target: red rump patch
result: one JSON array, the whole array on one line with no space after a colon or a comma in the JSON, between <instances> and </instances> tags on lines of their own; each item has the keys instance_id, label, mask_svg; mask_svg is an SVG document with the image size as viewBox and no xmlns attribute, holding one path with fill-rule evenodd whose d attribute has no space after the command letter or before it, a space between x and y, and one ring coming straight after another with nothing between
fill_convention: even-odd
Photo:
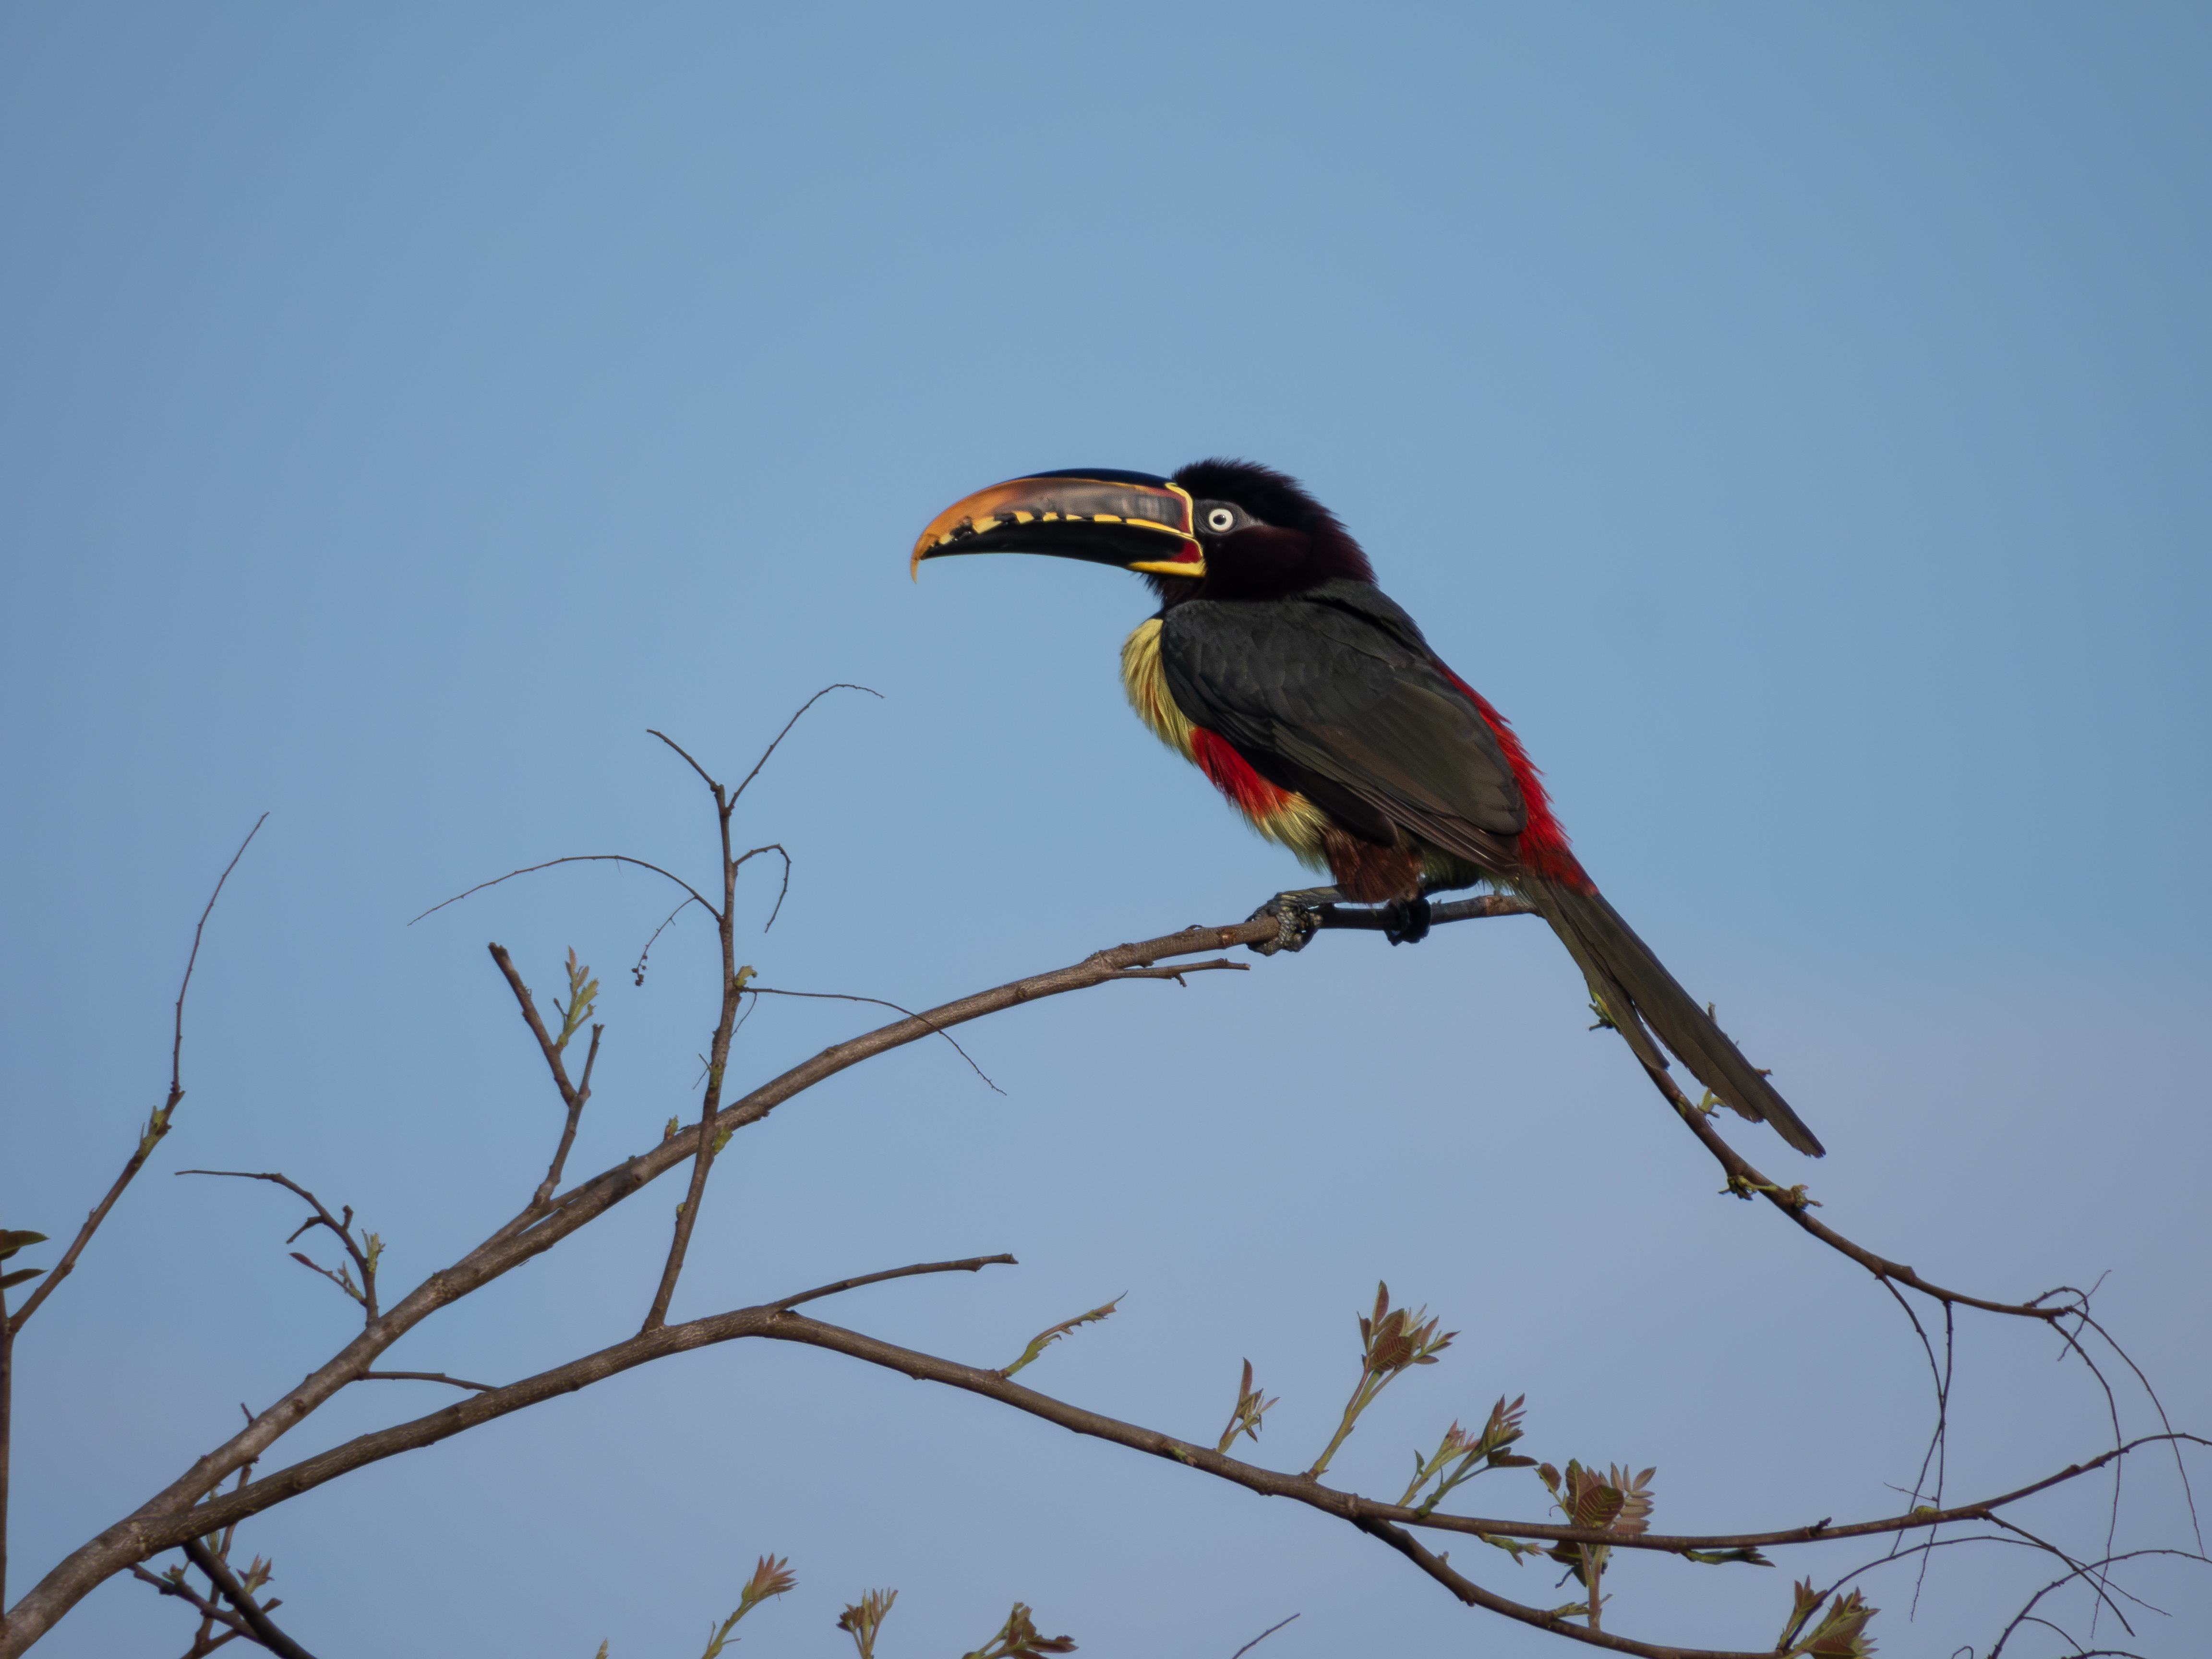
<instances>
[{"instance_id":1,"label":"red rump patch","mask_svg":"<svg viewBox=\"0 0 2212 1659\"><path fill-rule=\"evenodd\" d=\"M1246 817L1262 818L1281 809L1291 795L1263 779L1227 741L1207 729L1194 727L1190 734L1193 759L1204 774Z\"/></svg>"},{"instance_id":2,"label":"red rump patch","mask_svg":"<svg viewBox=\"0 0 2212 1659\"><path fill-rule=\"evenodd\" d=\"M1432 659L1433 665L1468 696L1494 734L1520 787L1526 812L1526 824L1517 842L1522 860L1535 872L1589 893L1597 890L1571 851L1568 838L1553 815L1539 769L1534 766L1510 722L1485 699L1441 661Z\"/></svg>"}]
</instances>

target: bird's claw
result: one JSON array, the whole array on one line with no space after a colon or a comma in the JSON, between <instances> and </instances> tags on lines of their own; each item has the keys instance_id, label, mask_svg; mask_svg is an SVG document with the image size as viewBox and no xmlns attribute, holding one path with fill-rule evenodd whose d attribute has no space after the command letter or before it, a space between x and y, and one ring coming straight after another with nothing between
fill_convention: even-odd
<instances>
[{"instance_id":1,"label":"bird's claw","mask_svg":"<svg viewBox=\"0 0 2212 1659\"><path fill-rule=\"evenodd\" d=\"M1249 920L1273 919L1278 927L1275 938L1249 944L1246 948L1265 957L1285 951L1296 952L1304 949L1321 926L1321 910L1309 901L1316 896L1304 892L1279 893L1254 912Z\"/></svg>"},{"instance_id":2,"label":"bird's claw","mask_svg":"<svg viewBox=\"0 0 2212 1659\"><path fill-rule=\"evenodd\" d=\"M1412 899L1392 903L1384 908L1384 933L1389 942L1394 945L1407 943L1417 943L1425 938L1431 928L1431 908L1429 900L1423 895Z\"/></svg>"}]
</instances>

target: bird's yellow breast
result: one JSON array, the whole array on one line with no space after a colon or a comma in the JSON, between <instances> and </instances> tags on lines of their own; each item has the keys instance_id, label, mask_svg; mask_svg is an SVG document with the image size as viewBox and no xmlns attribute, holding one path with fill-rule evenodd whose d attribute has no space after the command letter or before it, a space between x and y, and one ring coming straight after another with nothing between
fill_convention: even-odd
<instances>
[{"instance_id":1,"label":"bird's yellow breast","mask_svg":"<svg viewBox=\"0 0 2212 1659\"><path fill-rule=\"evenodd\" d=\"M1156 617L1145 619L1127 637L1121 649L1121 676L1125 693L1140 719L1161 741L1188 761L1195 762L1192 744L1193 725L1175 703L1166 686L1160 655L1161 620Z\"/></svg>"},{"instance_id":2,"label":"bird's yellow breast","mask_svg":"<svg viewBox=\"0 0 2212 1659\"><path fill-rule=\"evenodd\" d=\"M1194 724L1176 705L1165 682L1160 652L1161 621L1155 617L1144 621L1127 636L1121 651L1121 675L1125 693L1140 719L1163 743L1206 773L1261 836L1285 848L1311 868L1326 869L1322 842L1326 817L1305 796L1267 784L1231 754L1244 775L1239 780L1221 775L1220 763L1228 745L1209 733L1206 740L1213 753L1213 764L1198 752Z\"/></svg>"}]
</instances>

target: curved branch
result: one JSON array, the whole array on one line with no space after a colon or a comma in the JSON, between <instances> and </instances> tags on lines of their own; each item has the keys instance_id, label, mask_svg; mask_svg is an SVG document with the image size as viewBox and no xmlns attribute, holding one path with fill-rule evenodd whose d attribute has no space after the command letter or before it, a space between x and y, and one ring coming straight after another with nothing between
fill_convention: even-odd
<instances>
[{"instance_id":1,"label":"curved branch","mask_svg":"<svg viewBox=\"0 0 2212 1659\"><path fill-rule=\"evenodd\" d=\"M2046 1595L2087 1571L2100 1571L2118 1562L2149 1556L2175 1556L2203 1563L2207 1558L2190 1552L2163 1548L2145 1548L2112 1555L2082 1567L2048 1583L2026 1603L1991 1647L1989 1659L1998 1659L2013 1631L2029 1620L2034 1607Z\"/></svg>"},{"instance_id":2,"label":"curved branch","mask_svg":"<svg viewBox=\"0 0 2212 1659\"><path fill-rule=\"evenodd\" d=\"M1876 1255L1814 1218L1796 1188L1778 1186L1758 1170L1718 1133L1705 1112L1687 1100L1668 1073L1645 1066L1647 1074L1730 1177L1731 1190L1758 1193L1803 1231L1879 1277L1917 1290L1938 1301L1975 1308L1984 1311L2052 1322L2075 1311L2072 1304L2049 1307L2038 1305L2057 1290L2025 1303L2004 1304L1954 1291L1922 1278L1912 1267Z\"/></svg>"},{"instance_id":3,"label":"curved branch","mask_svg":"<svg viewBox=\"0 0 2212 1659\"><path fill-rule=\"evenodd\" d=\"M2087 1297L2084 1295L2077 1311L2081 1327L2095 1331L2106 1346L2127 1365L2148 1398L2163 1429L2172 1431L2172 1424L2161 1401L2142 1370L2105 1328L2087 1312ZM2176 1464L2199 1551L2205 1549L2204 1536L2185 1467L2181 1462L2177 1446ZM2096 1367L2091 1364L2090 1368L2096 1374ZM2084 1364L2089 1364L2084 1353Z\"/></svg>"},{"instance_id":4,"label":"curved branch","mask_svg":"<svg viewBox=\"0 0 2212 1659\"><path fill-rule=\"evenodd\" d=\"M811 993L760 986L749 985L745 988L748 993L756 996L772 994L805 1000L836 1000L869 1004L891 1009L912 1019L925 1019L925 1016L919 1015L900 1005L884 1000L851 994ZM1005 1094L959 1043L946 1032L939 1030L937 1033L951 1044L981 1080L996 1093Z\"/></svg>"},{"instance_id":5,"label":"curved branch","mask_svg":"<svg viewBox=\"0 0 2212 1659\"><path fill-rule=\"evenodd\" d=\"M175 1171L178 1176L202 1176L260 1181L279 1185L311 1205L316 1212L285 1241L289 1243L313 1226L323 1226L336 1234L362 1276L362 1291L356 1298L365 1310L366 1322L373 1326L378 1316L374 1265L362 1248L356 1244L350 1233L353 1212L349 1206L343 1207L344 1221L332 1216L315 1194L280 1173L191 1169ZM344 1280L295 1252L294 1257L345 1290Z\"/></svg>"},{"instance_id":6,"label":"curved branch","mask_svg":"<svg viewBox=\"0 0 2212 1659\"><path fill-rule=\"evenodd\" d=\"M764 933L771 929L787 896L793 862L787 852L781 844L773 843L753 848L734 860L732 866L732 872L757 855L773 851L783 860L782 878L778 896L763 930Z\"/></svg>"},{"instance_id":7,"label":"curved branch","mask_svg":"<svg viewBox=\"0 0 2212 1659\"><path fill-rule=\"evenodd\" d=\"M914 1377L981 1395L1073 1431L1181 1463L1266 1496L1285 1497L1356 1525L1414 1526L1483 1538L1505 1536L1667 1553L1815 1543L1994 1517L1990 1512L2091 1472L2138 1446L2172 1437L2151 1435L2007 1493L1944 1511L1916 1513L1837 1527L1825 1523L1770 1532L1709 1535L1624 1534L1566 1525L1436 1514L1369 1499L1306 1478L1248 1464L1204 1446L1078 1407L1008 1380L1000 1373L905 1348L791 1311L796 1304L869 1283L922 1273L974 1270L1012 1257L983 1257L896 1269L834 1284L779 1301L657 1328L574 1361L408 1422L364 1435L146 1527L143 1555L248 1517L363 1466L451 1437L478 1425L672 1355L750 1336L817 1346ZM1631 1645L1621 1651L1675 1653Z\"/></svg>"},{"instance_id":8,"label":"curved branch","mask_svg":"<svg viewBox=\"0 0 2212 1659\"><path fill-rule=\"evenodd\" d=\"M596 854L589 855L568 855L514 870L501 877L482 882L415 916L407 923L409 927L479 891L526 873L530 873L570 862L593 861L613 861L639 866L669 879L714 915L720 915L689 884L660 866L642 860L623 854Z\"/></svg>"},{"instance_id":9,"label":"curved branch","mask_svg":"<svg viewBox=\"0 0 2212 1659\"><path fill-rule=\"evenodd\" d=\"M951 1272L978 1272L987 1265L1019 1265L1013 1255L1004 1253L980 1257L913 1265L850 1278L782 1298L767 1306L787 1312L802 1304L842 1293L860 1286L910 1276Z\"/></svg>"},{"instance_id":10,"label":"curved branch","mask_svg":"<svg viewBox=\"0 0 2212 1659\"><path fill-rule=\"evenodd\" d=\"M698 901L696 895L682 901L654 930L648 939L632 969L635 985L642 987L649 951L660 935L690 904Z\"/></svg>"},{"instance_id":11,"label":"curved branch","mask_svg":"<svg viewBox=\"0 0 2212 1659\"><path fill-rule=\"evenodd\" d=\"M784 738L813 705L835 690L849 689L862 691L883 700L883 695L871 688L853 683L834 683L814 694L794 713L777 736L768 746L752 769L732 793L729 799L733 803L757 775Z\"/></svg>"},{"instance_id":12,"label":"curved branch","mask_svg":"<svg viewBox=\"0 0 2212 1659\"><path fill-rule=\"evenodd\" d=\"M721 801L722 787L718 781L711 776L689 752L662 732L653 728L647 728L647 733L660 740L686 762L715 795L719 805Z\"/></svg>"},{"instance_id":13,"label":"curved branch","mask_svg":"<svg viewBox=\"0 0 2212 1659\"><path fill-rule=\"evenodd\" d=\"M181 1096L180 1069L184 1006L207 921L228 880L269 814L264 811L249 831L217 880L194 930L193 940L176 1000L172 1054L172 1097Z\"/></svg>"},{"instance_id":14,"label":"curved branch","mask_svg":"<svg viewBox=\"0 0 2212 1659\"><path fill-rule=\"evenodd\" d=\"M1608 1650L1638 1656L1642 1659L1775 1659L1771 1650L1763 1654L1722 1651L1645 1644L1607 1631L1592 1631L1548 1611L1528 1607L1489 1591L1455 1571L1400 1528L1377 1519L1364 1516L1354 1521L1358 1528L1391 1547L1467 1605L1476 1607L1553 1633Z\"/></svg>"},{"instance_id":15,"label":"curved branch","mask_svg":"<svg viewBox=\"0 0 2212 1659\"><path fill-rule=\"evenodd\" d=\"M1301 1616L1295 1613L1267 1629L1253 1638L1231 1656L1231 1659L1243 1659L1243 1656L1269 1637Z\"/></svg>"}]
</instances>

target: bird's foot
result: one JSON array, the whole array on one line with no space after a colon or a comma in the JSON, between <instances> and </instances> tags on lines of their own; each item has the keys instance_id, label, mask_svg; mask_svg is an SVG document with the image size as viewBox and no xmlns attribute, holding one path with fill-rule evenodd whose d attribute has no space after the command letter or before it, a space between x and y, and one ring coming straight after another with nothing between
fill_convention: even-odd
<instances>
[{"instance_id":1,"label":"bird's foot","mask_svg":"<svg viewBox=\"0 0 2212 1659\"><path fill-rule=\"evenodd\" d=\"M1431 922L1431 905L1425 896L1419 896L1410 900L1395 902L1383 907L1384 932L1390 945L1419 942L1428 935Z\"/></svg>"},{"instance_id":2,"label":"bird's foot","mask_svg":"<svg viewBox=\"0 0 2212 1659\"><path fill-rule=\"evenodd\" d=\"M1276 938L1248 945L1248 950L1268 957L1285 950L1295 952L1303 949L1321 925L1320 907L1337 902L1341 896L1334 887L1281 892L1255 911L1248 921L1271 917L1277 924Z\"/></svg>"}]
</instances>

